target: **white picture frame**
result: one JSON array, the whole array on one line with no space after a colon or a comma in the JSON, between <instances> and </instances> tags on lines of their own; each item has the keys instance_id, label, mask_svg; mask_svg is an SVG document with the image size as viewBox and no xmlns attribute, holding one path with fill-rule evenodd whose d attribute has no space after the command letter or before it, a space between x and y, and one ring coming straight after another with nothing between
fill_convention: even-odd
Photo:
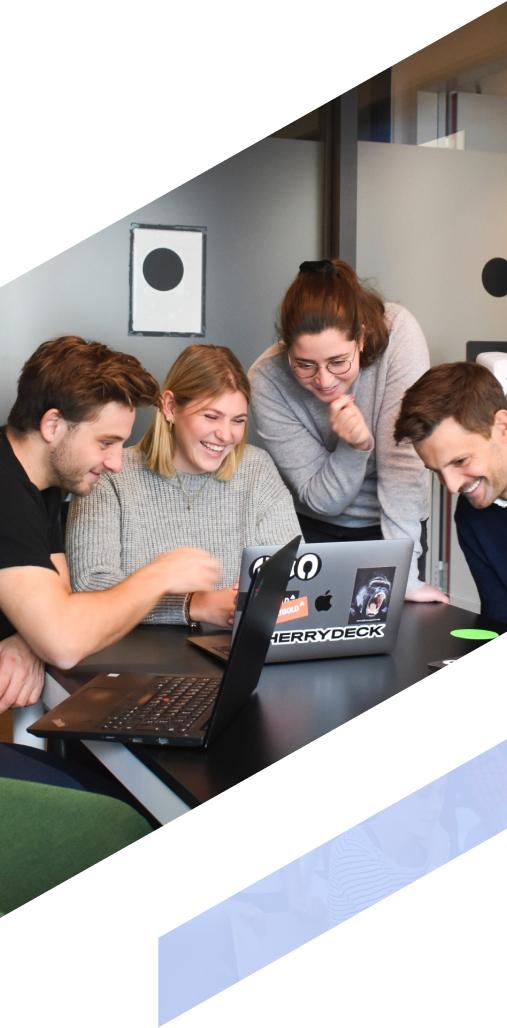
<instances>
[{"instance_id":1,"label":"white picture frame","mask_svg":"<svg viewBox=\"0 0 507 1028\"><path fill-rule=\"evenodd\" d=\"M130 233L130 280L129 335L166 336L205 336L205 298L206 228L202 226L174 226L152 225L132 223Z\"/></svg>"}]
</instances>

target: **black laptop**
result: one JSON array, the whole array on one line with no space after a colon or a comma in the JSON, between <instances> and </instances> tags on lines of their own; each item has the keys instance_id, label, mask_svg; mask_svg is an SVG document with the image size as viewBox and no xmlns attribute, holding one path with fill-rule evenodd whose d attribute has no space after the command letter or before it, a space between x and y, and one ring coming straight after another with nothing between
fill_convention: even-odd
<instances>
[{"instance_id":1,"label":"black laptop","mask_svg":"<svg viewBox=\"0 0 507 1028\"><path fill-rule=\"evenodd\" d=\"M100 673L65 701L49 711L28 729L34 736L95 739L135 743L206 748L244 705L257 685L300 541L299 535L269 558L252 580L246 603L223 676L114 672Z\"/></svg>"}]
</instances>

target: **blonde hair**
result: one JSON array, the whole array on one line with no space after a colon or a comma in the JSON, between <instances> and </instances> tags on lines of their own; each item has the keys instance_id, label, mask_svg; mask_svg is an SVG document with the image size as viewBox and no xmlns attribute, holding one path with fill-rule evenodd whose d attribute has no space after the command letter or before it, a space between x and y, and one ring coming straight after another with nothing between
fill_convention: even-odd
<instances>
[{"instance_id":1,"label":"blonde hair","mask_svg":"<svg viewBox=\"0 0 507 1028\"><path fill-rule=\"evenodd\" d=\"M249 404L250 398L250 387L248 379L239 361L229 348L208 344L195 344L185 348L170 368L162 386L162 393L170 389L179 408L191 402L214 399L226 391L241 391ZM168 477L174 475L176 470L173 463L175 447L174 426L166 420L162 410L158 409L149 428L137 445L137 449L144 454L147 467L152 471ZM231 450L215 473L215 478L221 481L231 480L236 471L246 448L246 430L242 440Z\"/></svg>"}]
</instances>

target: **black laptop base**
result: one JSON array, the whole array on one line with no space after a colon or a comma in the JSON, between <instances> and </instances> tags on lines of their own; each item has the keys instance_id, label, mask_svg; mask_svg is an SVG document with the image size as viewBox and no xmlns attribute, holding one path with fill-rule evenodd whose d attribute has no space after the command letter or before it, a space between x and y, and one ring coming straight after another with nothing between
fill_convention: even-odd
<instances>
[{"instance_id":1,"label":"black laptop base","mask_svg":"<svg viewBox=\"0 0 507 1028\"><path fill-rule=\"evenodd\" d=\"M172 745L202 747L205 743L206 731L221 682L220 676L190 676L150 673L144 674L124 672L117 674L105 673L96 677L44 716L45 727L38 727L39 721L29 729L36 736L48 736L50 728L46 721L51 721L55 734L64 739L90 739L159 745ZM186 697L183 704L182 692L196 689L195 696Z\"/></svg>"},{"instance_id":2,"label":"black laptop base","mask_svg":"<svg viewBox=\"0 0 507 1028\"><path fill-rule=\"evenodd\" d=\"M165 746L191 746L204 749L230 723L256 689L300 539L299 535L271 556L252 580L246 603L223 676L203 676L107 672L97 676L61 704L47 713L28 729L35 735L50 737L93 739Z\"/></svg>"}]
</instances>

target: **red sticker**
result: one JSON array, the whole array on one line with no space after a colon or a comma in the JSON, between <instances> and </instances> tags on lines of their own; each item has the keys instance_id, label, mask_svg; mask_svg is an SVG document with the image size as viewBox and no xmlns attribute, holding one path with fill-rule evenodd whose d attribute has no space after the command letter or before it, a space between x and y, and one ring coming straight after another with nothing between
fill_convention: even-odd
<instances>
[{"instance_id":1,"label":"red sticker","mask_svg":"<svg viewBox=\"0 0 507 1028\"><path fill-rule=\"evenodd\" d=\"M293 599L289 599L284 601L281 606L277 620L277 624L296 619L308 616L308 598L304 596Z\"/></svg>"}]
</instances>

